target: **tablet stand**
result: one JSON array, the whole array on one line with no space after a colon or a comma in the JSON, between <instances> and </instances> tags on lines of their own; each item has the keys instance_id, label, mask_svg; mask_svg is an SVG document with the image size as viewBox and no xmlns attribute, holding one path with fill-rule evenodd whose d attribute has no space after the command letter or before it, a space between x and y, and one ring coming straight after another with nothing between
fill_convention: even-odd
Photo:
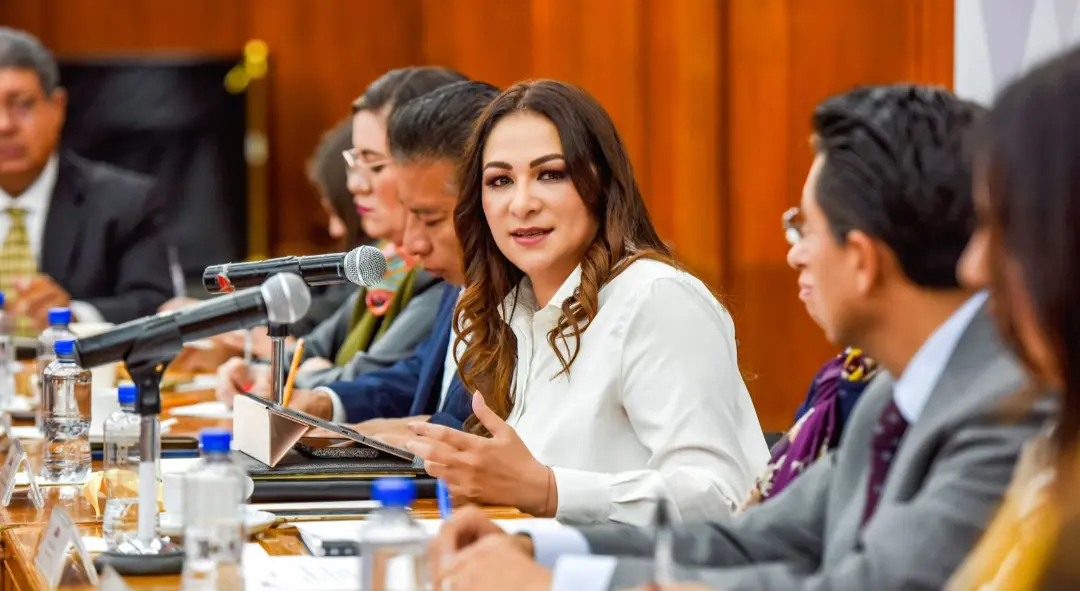
<instances>
[{"instance_id":1,"label":"tablet stand","mask_svg":"<svg viewBox=\"0 0 1080 591\"><path fill-rule=\"evenodd\" d=\"M284 388L287 375L285 352L285 341L288 334L288 325L272 323L267 326L272 345L270 361L271 385L271 400L277 404L283 404Z\"/></svg>"},{"instance_id":2,"label":"tablet stand","mask_svg":"<svg viewBox=\"0 0 1080 591\"><path fill-rule=\"evenodd\" d=\"M157 469L160 458L160 425L158 416L161 411L160 381L167 367L182 350L183 338L173 315L164 315L145 325L143 332L124 358L125 366L135 384L137 392L135 411L141 416L139 446L140 453L137 538L131 542L105 553L98 562L110 564L121 574L145 573L149 568L152 572L164 574L181 572L184 551L175 545L166 537L159 537L157 531L158 514Z\"/></svg>"}]
</instances>

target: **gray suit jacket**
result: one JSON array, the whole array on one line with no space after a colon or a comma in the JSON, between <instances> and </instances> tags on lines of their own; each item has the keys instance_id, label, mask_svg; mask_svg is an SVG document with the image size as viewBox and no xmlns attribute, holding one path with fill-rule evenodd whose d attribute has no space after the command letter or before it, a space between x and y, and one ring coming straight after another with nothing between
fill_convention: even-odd
<instances>
[{"instance_id":1,"label":"gray suit jacket","mask_svg":"<svg viewBox=\"0 0 1080 591\"><path fill-rule=\"evenodd\" d=\"M701 581L724 591L750 589L879 591L941 588L981 535L1005 491L1023 443L1035 434L1049 415L1050 403L1040 405L1018 418L1004 418L1001 403L1025 384L1024 372L1002 344L987 313L980 311L965 331L918 420L907 431L889 471L876 512L864 528L860 527L869 475L869 451L873 428L892 395L892 378L884 373L871 382L854 411L837 450L811 467L778 496L725 523L687 525L677 530L676 551L680 580ZM595 554L650 557L653 547L649 533L627 527L601 526L581 530ZM611 588L620 589L651 580L652 561L640 558L620 558Z\"/></svg>"},{"instance_id":2,"label":"gray suit jacket","mask_svg":"<svg viewBox=\"0 0 1080 591\"><path fill-rule=\"evenodd\" d=\"M413 297L383 335L366 351L359 352L345 365L306 373L296 376L296 386L303 389L312 389L340 381L347 381L370 371L387 367L410 355L429 334L437 314L443 290L432 288L443 285L442 281L420 269L416 274ZM305 337L304 359L319 357L333 361L347 336L355 306L363 290L359 289L346 300L331 317L321 323Z\"/></svg>"}]
</instances>

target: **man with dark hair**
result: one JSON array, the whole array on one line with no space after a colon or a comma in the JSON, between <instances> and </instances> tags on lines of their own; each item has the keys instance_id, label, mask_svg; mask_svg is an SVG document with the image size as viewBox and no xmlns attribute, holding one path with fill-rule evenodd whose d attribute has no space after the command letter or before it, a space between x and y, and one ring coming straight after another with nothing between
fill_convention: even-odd
<instances>
[{"instance_id":1,"label":"man with dark hair","mask_svg":"<svg viewBox=\"0 0 1080 591\"><path fill-rule=\"evenodd\" d=\"M471 414L471 397L465 392L458 376L451 345L453 312L465 278L461 248L454 229L453 212L458 196L454 175L475 121L499 92L495 87L480 82L464 81L445 86L405 103L396 109L388 121L388 142L397 172L399 197L408 211L403 247L408 254L418 259L426 271L445 280L447 284L431 334L411 356L386 369L370 372L351 380L294 396L294 400L309 400L302 409L328 418L355 423L360 431L398 445L408 436L407 424L419 419L459 428ZM335 406L345 409L345 416L327 416L325 412ZM332 405L327 400L336 396L340 404Z\"/></svg>"},{"instance_id":2,"label":"man with dark hair","mask_svg":"<svg viewBox=\"0 0 1080 591\"><path fill-rule=\"evenodd\" d=\"M371 84L365 92L352 103L353 114L365 110L376 112L388 109L393 110L395 106L404 104L426 93L432 88L436 88L454 83L468 81L467 77L456 71L445 67L430 66L403 68L390 71Z\"/></svg>"},{"instance_id":3,"label":"man with dark hair","mask_svg":"<svg viewBox=\"0 0 1080 591\"><path fill-rule=\"evenodd\" d=\"M1024 372L999 339L985 306L986 294L961 291L954 276L959 257L974 228L970 174L963 143L979 111L946 91L906 85L863 88L825 100L813 115L815 159L804 187L801 208L785 215L790 265L799 272L800 297L832 342L862 348L884 368L865 390L834 453L812 465L768 503L751 507L728 522L673 527L674 579L706 582L712 589L859 590L939 589L979 537L1005 489L1023 443L1037 432L1048 414L1042 405L1017 417L1005 417L1000 404L1024 385ZM531 536L509 537L477 511L464 510L444 528L429 556L453 558L435 569L453 588L582 591L620 589L649 582L661 566L639 557L653 556L654 536L631 527L611 526L536 530Z\"/></svg>"},{"instance_id":4,"label":"man with dark hair","mask_svg":"<svg viewBox=\"0 0 1080 591\"><path fill-rule=\"evenodd\" d=\"M28 335L46 326L49 307L69 306L78 321L124 322L153 312L170 296L172 289L162 231L164 204L147 178L103 164L87 161L70 152L57 152L66 106L66 94L59 84L58 66L49 51L32 35L0 26L0 290L5 294L5 309L15 314L19 333Z\"/></svg>"}]
</instances>

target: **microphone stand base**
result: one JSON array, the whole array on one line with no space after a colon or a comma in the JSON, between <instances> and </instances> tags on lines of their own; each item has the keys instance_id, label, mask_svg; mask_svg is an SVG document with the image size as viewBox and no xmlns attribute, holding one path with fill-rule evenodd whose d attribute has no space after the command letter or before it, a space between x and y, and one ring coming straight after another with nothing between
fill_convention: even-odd
<instances>
[{"instance_id":1,"label":"microphone stand base","mask_svg":"<svg viewBox=\"0 0 1080 591\"><path fill-rule=\"evenodd\" d=\"M182 572L185 554L182 548L171 543L168 537L154 539L148 547L143 540L135 540L97 556L93 561L96 569L100 572L107 566L112 566L120 575L127 576L160 575L178 574Z\"/></svg>"},{"instance_id":2,"label":"microphone stand base","mask_svg":"<svg viewBox=\"0 0 1080 591\"><path fill-rule=\"evenodd\" d=\"M177 574L182 571L185 554L183 549L155 531L154 525L158 517L156 466L160 463L160 436L158 418L161 408L160 381L167 367L182 349L182 336L173 316L162 316L153 324L147 326L123 359L137 390L135 412L141 416L139 446L140 459L138 520L139 525L137 537L95 558L94 564L99 571L110 565L121 575ZM144 478L153 480L152 488L147 486Z\"/></svg>"}]
</instances>

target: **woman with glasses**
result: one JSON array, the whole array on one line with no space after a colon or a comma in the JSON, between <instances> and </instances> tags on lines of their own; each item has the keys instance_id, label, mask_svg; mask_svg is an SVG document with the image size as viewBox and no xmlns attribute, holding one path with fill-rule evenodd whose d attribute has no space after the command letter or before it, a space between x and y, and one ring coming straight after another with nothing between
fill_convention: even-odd
<instances>
[{"instance_id":1,"label":"woman with glasses","mask_svg":"<svg viewBox=\"0 0 1080 591\"><path fill-rule=\"evenodd\" d=\"M465 79L460 73L438 67L414 67L391 71L372 83L361 97L354 102L351 123L351 146L342 153L346 167L346 183L360 219L360 227L383 253L387 261L387 275L377 285L356 291L333 315L305 337L304 359L295 382L298 389L311 389L391 365L411 353L429 332L437 311L441 291L433 288L441 282L420 268L397 247L403 236L406 212L397 197L396 174L387 148L386 122L396 107L441 86ZM233 359L219 369L218 397L229 404L238 392L268 393L269 375L266 366L252 366L242 359Z\"/></svg>"}]
</instances>

